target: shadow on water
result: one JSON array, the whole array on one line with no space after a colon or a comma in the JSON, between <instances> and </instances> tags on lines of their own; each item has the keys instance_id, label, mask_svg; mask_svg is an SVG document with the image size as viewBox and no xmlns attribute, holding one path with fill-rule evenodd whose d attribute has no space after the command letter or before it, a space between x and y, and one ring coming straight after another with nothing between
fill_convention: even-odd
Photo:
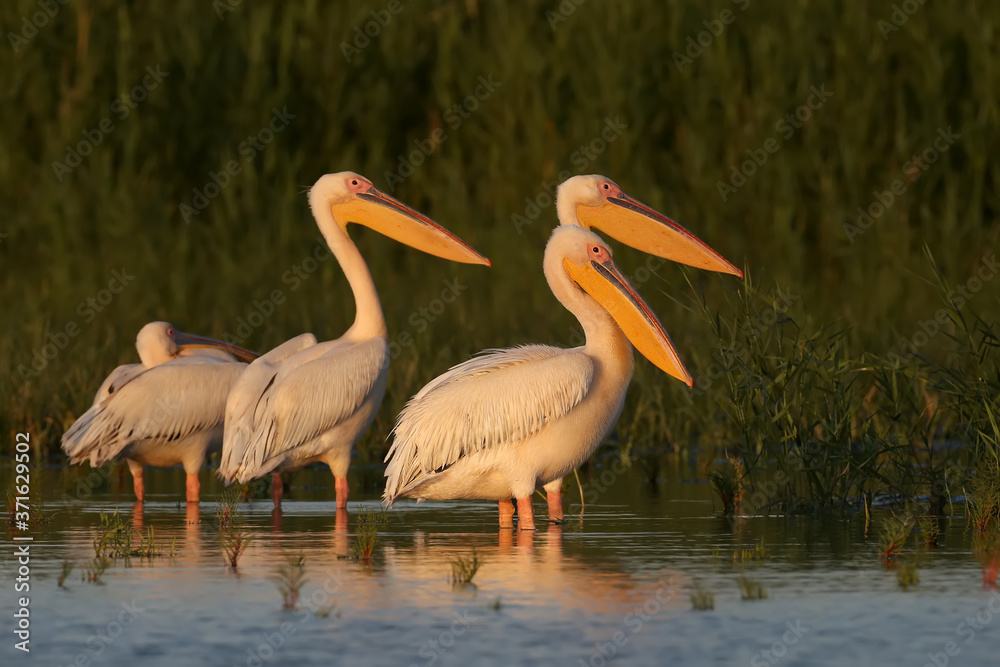
<instances>
[{"instance_id":1,"label":"shadow on water","mask_svg":"<svg viewBox=\"0 0 1000 667\"><path fill-rule=\"evenodd\" d=\"M227 566L217 515L218 488L204 470L202 504L181 503L182 474L176 470L148 470L146 505L135 505L129 480L113 473L82 500L74 496L78 474L60 467L43 471L49 521L32 527L31 568L32 658L52 664L175 664L182 660L198 664L508 664L521 661L598 666L619 658L626 664L775 664L922 663L954 641L967 665L996 658L982 632L996 636L992 618L1000 614L1000 594L982 588L982 567L963 517L944 518L940 548L928 549L914 536L903 553L919 570L919 584L904 592L877 556L877 536L862 516L722 516L697 471L676 465L611 471L592 469L582 479L586 510L574 485L567 489L567 522L530 533L497 529L495 504L479 502L403 502L383 514L372 479L352 479L354 495L347 511L334 511L329 472L309 469L296 474L280 511L264 498L239 503L239 528L251 539L235 570ZM94 566L94 542L102 517L116 510L130 521L135 543L152 528L158 556L110 559L96 584L85 580ZM290 558L303 557L305 578L296 609L284 610L276 575ZM12 587L18 565L9 556L2 567L7 593L0 597L0 613L9 618L16 603ZM378 543L371 561L357 560L354 548L367 521L376 526ZM469 586L452 585L452 563L476 559L480 566ZM693 591L707 592L715 608L699 612L691 606ZM5 664L18 653L7 640L0 649ZM375 477L379 470L360 467L352 475ZM68 562L74 567L59 585Z\"/></svg>"}]
</instances>

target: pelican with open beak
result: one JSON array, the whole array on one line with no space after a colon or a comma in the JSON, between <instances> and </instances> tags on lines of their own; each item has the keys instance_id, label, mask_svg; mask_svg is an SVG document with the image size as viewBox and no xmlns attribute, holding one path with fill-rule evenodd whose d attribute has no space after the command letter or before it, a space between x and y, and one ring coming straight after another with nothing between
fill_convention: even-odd
<instances>
[{"instance_id":1,"label":"pelican with open beak","mask_svg":"<svg viewBox=\"0 0 1000 667\"><path fill-rule=\"evenodd\" d=\"M588 458L614 427L620 415L633 370L633 346L660 369L690 385L692 381L662 325L612 260L611 250L599 236L579 226L558 226L546 246L543 272L554 295L579 321L587 338L584 346L570 349L536 345L489 351L456 366L427 385L410 400L398 418L387 459L385 502L391 505L400 495L422 499L489 499L499 501L500 527L512 527L515 497L520 529L534 529L531 497L537 487L563 477Z\"/></svg>"},{"instance_id":2,"label":"pelican with open beak","mask_svg":"<svg viewBox=\"0 0 1000 667\"><path fill-rule=\"evenodd\" d=\"M141 329L136 339L136 348L142 363L118 366L99 388L93 404L62 436L61 446L73 464L88 460L94 468L112 459L124 458L129 466L137 499L144 502L143 465L166 467L182 464L187 476L187 502L198 503L200 490L198 474L207 454L221 449L226 398L235 381L257 354L228 343L179 331L167 322L151 322Z\"/></svg>"},{"instance_id":3,"label":"pelican with open beak","mask_svg":"<svg viewBox=\"0 0 1000 667\"><path fill-rule=\"evenodd\" d=\"M387 330L378 295L368 267L345 229L350 222L361 224L419 250L452 261L490 266L490 261L439 224L373 186L370 181L352 171L322 176L309 192L310 207L320 229L347 278L356 302L356 318L341 338L319 344L313 334L302 334L275 348L251 364L230 393L226 409L224 444L219 474L224 480L244 482L269 473L275 476L274 497L276 505L280 503L280 472L295 470L316 461L328 464L334 476L337 510L345 508L348 495L347 475L352 447L372 423L385 393L389 358Z\"/></svg>"}]
</instances>

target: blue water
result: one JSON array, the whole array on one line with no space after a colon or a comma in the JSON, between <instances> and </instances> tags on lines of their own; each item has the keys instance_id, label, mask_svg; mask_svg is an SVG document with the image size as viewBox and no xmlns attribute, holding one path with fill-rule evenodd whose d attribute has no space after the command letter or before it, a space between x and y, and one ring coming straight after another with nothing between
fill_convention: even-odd
<instances>
[{"instance_id":1,"label":"blue water","mask_svg":"<svg viewBox=\"0 0 1000 667\"><path fill-rule=\"evenodd\" d=\"M379 508L376 491L354 491L347 518L333 513L332 492L322 470L299 473L278 517L267 499L244 503L241 510L253 540L235 572L224 566L212 493L205 493L199 509L176 503L184 487L180 470L147 471L150 499L139 513L131 503L127 479L81 500L65 494L48 505L55 518L31 528L30 655L15 649L11 623L20 593L14 593L17 566L9 531L2 566L0 613L6 619L0 653L3 664L90 665L507 665L511 664L600 665L993 665L1000 651L1000 593L983 587L982 553L976 552L962 516L943 520L942 546L928 550L914 534L903 557L918 564L920 583L904 592L875 554L875 529L861 518L720 517L706 484L686 482L677 470L655 481L631 472L614 479L581 514L570 487L567 524L520 535L496 528L496 506L477 502L399 504L378 527L381 543L370 565L349 559L362 510ZM113 562L98 585L80 580L92 558L100 511L128 514L141 530L153 525L161 557ZM307 578L297 610L285 611L273 575L289 556L304 555ZM449 581L452 560L474 554L483 562L472 587L454 588ZM767 554L763 561L734 562L734 551L751 548L763 538ZM740 576L762 584L766 599L742 601ZM714 610L694 610L690 594L696 589L714 596ZM66 561L74 565L62 588L56 583ZM535 516L542 517L545 504L539 497Z\"/></svg>"}]
</instances>

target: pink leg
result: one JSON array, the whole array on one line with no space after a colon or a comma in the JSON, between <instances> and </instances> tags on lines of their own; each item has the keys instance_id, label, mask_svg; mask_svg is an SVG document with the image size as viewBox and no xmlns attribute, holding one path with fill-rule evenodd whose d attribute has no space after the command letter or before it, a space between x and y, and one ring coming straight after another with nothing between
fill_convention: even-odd
<instances>
[{"instance_id":1,"label":"pink leg","mask_svg":"<svg viewBox=\"0 0 1000 667\"><path fill-rule=\"evenodd\" d=\"M504 499L498 501L499 511L499 528L513 528L513 522L514 506L510 499Z\"/></svg>"},{"instance_id":2,"label":"pink leg","mask_svg":"<svg viewBox=\"0 0 1000 667\"><path fill-rule=\"evenodd\" d=\"M200 498L200 483L198 473L187 474L186 485L186 497L188 503L198 503Z\"/></svg>"},{"instance_id":3,"label":"pink leg","mask_svg":"<svg viewBox=\"0 0 1000 667\"><path fill-rule=\"evenodd\" d=\"M275 508L280 508L283 495L283 482L280 473L272 473L272 497Z\"/></svg>"},{"instance_id":4,"label":"pink leg","mask_svg":"<svg viewBox=\"0 0 1000 667\"><path fill-rule=\"evenodd\" d=\"M132 474L134 490L138 503L144 503L144 493L143 472L141 466L130 466L130 470Z\"/></svg>"},{"instance_id":5,"label":"pink leg","mask_svg":"<svg viewBox=\"0 0 1000 667\"><path fill-rule=\"evenodd\" d=\"M335 478L336 504L338 509L346 509L347 500L349 491L348 482L346 477L339 478Z\"/></svg>"},{"instance_id":6,"label":"pink leg","mask_svg":"<svg viewBox=\"0 0 1000 667\"><path fill-rule=\"evenodd\" d=\"M335 515L335 530L339 533L346 533L348 530L348 513L346 508L337 507Z\"/></svg>"},{"instance_id":7,"label":"pink leg","mask_svg":"<svg viewBox=\"0 0 1000 667\"><path fill-rule=\"evenodd\" d=\"M517 499L517 508L519 520L518 525L519 530L535 530L535 527L531 502L531 495L526 498Z\"/></svg>"},{"instance_id":8,"label":"pink leg","mask_svg":"<svg viewBox=\"0 0 1000 667\"><path fill-rule=\"evenodd\" d=\"M564 519L562 500L562 493L559 491L548 491L546 495L548 507L548 516L550 521L561 523Z\"/></svg>"}]
</instances>

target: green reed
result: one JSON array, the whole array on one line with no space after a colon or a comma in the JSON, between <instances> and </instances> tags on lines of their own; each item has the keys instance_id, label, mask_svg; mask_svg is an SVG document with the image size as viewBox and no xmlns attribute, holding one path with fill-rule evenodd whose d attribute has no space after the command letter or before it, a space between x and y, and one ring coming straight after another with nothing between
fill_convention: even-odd
<instances>
[{"instance_id":1,"label":"green reed","mask_svg":"<svg viewBox=\"0 0 1000 667\"><path fill-rule=\"evenodd\" d=\"M697 611L705 611L714 610L714 594L706 588L700 582L696 582L691 589L689 597L692 604L692 608Z\"/></svg>"},{"instance_id":2,"label":"green reed","mask_svg":"<svg viewBox=\"0 0 1000 667\"><path fill-rule=\"evenodd\" d=\"M377 548L382 541L379 535L378 523L387 523L387 517L384 511L377 513L373 510L369 509L359 513L357 520L357 528L354 543L354 557L361 562L370 563L374 556Z\"/></svg>"},{"instance_id":3,"label":"green reed","mask_svg":"<svg viewBox=\"0 0 1000 667\"><path fill-rule=\"evenodd\" d=\"M67 5L0 70L9 104L0 105L0 209L1 300L14 316L0 323L0 430L31 432L37 458L59 455L58 440L115 365L137 361L132 341L143 323L158 318L206 335L237 336L238 324L278 291L282 301L240 342L261 352L306 330L326 340L341 335L355 316L346 280L331 260L299 278L292 270L313 254L318 234L302 192L323 173L351 168L436 218L494 260L493 270L449 264L352 226L379 289L391 341L412 335L392 361L385 404L357 448L359 462L381 462L392 423L406 399L437 374L483 348L529 342L574 345L574 320L558 308L541 277L542 248L556 220L552 205L517 226L560 173L603 172L640 199L672 216L747 270L752 283L664 264L643 275L649 257L616 244L616 259L662 319L696 380L718 363L734 368L694 393L640 359L615 440L630 456L654 448L741 443L749 503L783 511L852 505L883 491L912 496L931 486L960 489L980 460L1000 465L995 347L998 306L993 282L964 301L954 322L899 365L885 360L934 313L935 281L923 279L924 246L933 248L942 282L963 285L998 243L995 145L1000 135L1000 74L989 30L1000 18L996 4L925 5L886 40L875 28L892 3L751 5L691 63L679 68L673 58L729 1L587 3L553 31L545 15L557 2L446 4L416 0L349 63L340 48L379 5L362 3L242 4L221 18L205 2L182 0L165 7L95 0ZM106 118L115 126L61 182L52 167ZM771 138L781 147L725 200L718 185ZM181 210L232 159L242 168L199 214L186 220ZM897 179L907 187L861 236L846 227ZM285 107L295 118L249 161L239 146ZM448 135L401 184L393 178L400 161L439 128ZM113 104L141 83L148 67L169 73L124 118ZM831 96L788 136L776 126L823 85ZM500 83L460 124L448 111L474 93L482 75ZM931 165L910 163L948 126L961 137ZM418 312L440 295L446 279L465 287L456 301L432 321ZM0 23L17 27L36 4L20 0L0 6ZM135 277L107 304L87 305L108 286L115 270ZM942 436L972 441L972 454L939 456L934 443ZM592 158L580 152L610 124L627 125ZM698 318L699 303L684 299L689 279L712 317Z\"/></svg>"},{"instance_id":4,"label":"green reed","mask_svg":"<svg viewBox=\"0 0 1000 667\"><path fill-rule=\"evenodd\" d=\"M296 610L298 606L301 590L306 581L305 566L305 554L300 554L287 556L284 562L271 577L281 593L283 601L283 608L287 610Z\"/></svg>"},{"instance_id":5,"label":"green reed","mask_svg":"<svg viewBox=\"0 0 1000 667\"><path fill-rule=\"evenodd\" d=\"M450 581L454 587L466 587L472 584L474 578L483 564L477 553L474 550L472 554L467 556L459 556L450 561L451 567Z\"/></svg>"}]
</instances>

